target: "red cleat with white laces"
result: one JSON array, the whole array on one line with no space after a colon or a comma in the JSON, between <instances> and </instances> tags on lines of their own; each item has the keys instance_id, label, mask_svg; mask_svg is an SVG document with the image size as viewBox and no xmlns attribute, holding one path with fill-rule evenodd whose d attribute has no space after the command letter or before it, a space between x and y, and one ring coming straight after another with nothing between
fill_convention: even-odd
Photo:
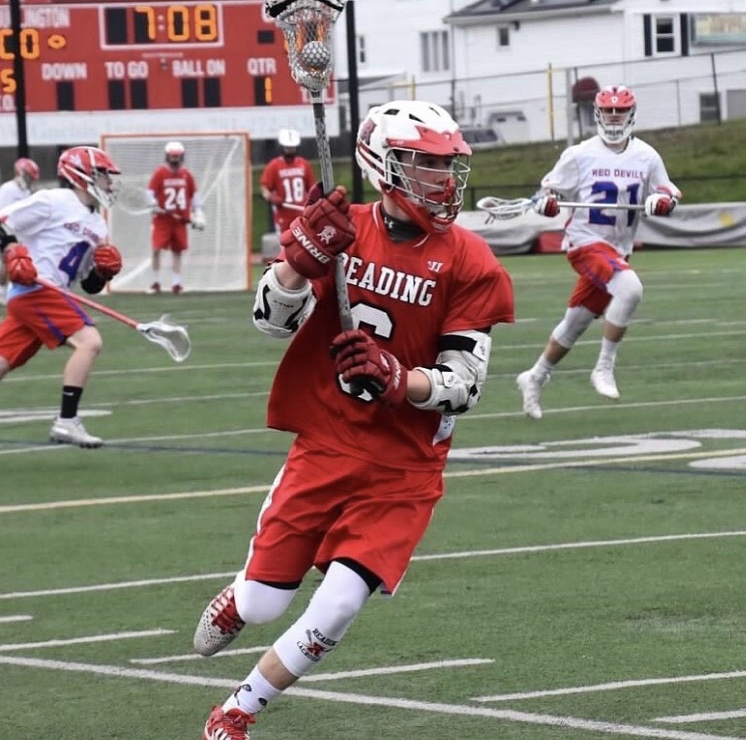
<instances>
[{"instance_id":1,"label":"red cleat with white laces","mask_svg":"<svg viewBox=\"0 0 746 740\"><path fill-rule=\"evenodd\" d=\"M226 712L219 706L215 706L212 711L205 725L202 736L202 740L250 740L249 726L255 722L254 716L237 708L230 709Z\"/></svg>"},{"instance_id":2,"label":"red cleat with white laces","mask_svg":"<svg viewBox=\"0 0 746 740\"><path fill-rule=\"evenodd\" d=\"M196 653L206 657L216 654L234 640L245 624L238 613L235 602L233 585L229 585L222 590L210 603L203 613L199 621L193 637L193 646Z\"/></svg>"}]
</instances>

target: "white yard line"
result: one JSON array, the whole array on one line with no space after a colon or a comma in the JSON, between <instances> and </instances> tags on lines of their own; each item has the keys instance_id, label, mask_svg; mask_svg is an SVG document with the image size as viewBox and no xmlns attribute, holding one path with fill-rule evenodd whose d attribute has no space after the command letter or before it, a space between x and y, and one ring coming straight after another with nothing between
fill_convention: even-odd
<instances>
[{"instance_id":1,"label":"white yard line","mask_svg":"<svg viewBox=\"0 0 746 740\"><path fill-rule=\"evenodd\" d=\"M305 676L299 680L305 683L332 680L336 680L352 678L377 676L426 671L445 668L466 667L495 663L493 659L455 659L403 665L327 673L316 673Z\"/></svg>"},{"instance_id":2,"label":"white yard line","mask_svg":"<svg viewBox=\"0 0 746 740\"><path fill-rule=\"evenodd\" d=\"M659 717L654 719L655 722L670 723L679 723L683 724L706 721L715 721L742 718L746 717L746 708L736 710L685 715L666 717Z\"/></svg>"},{"instance_id":3,"label":"white yard line","mask_svg":"<svg viewBox=\"0 0 746 740\"><path fill-rule=\"evenodd\" d=\"M13 623L18 622L29 621L33 620L33 615L9 615L7 616L0 616L0 623Z\"/></svg>"},{"instance_id":4,"label":"white yard line","mask_svg":"<svg viewBox=\"0 0 746 740\"><path fill-rule=\"evenodd\" d=\"M121 640L146 637L159 636L174 634L175 630L159 629L154 630L122 632L67 639L58 639L39 642L16 643L0 644L0 652L8 652L31 649L54 647L117 641Z\"/></svg>"},{"instance_id":5,"label":"white yard line","mask_svg":"<svg viewBox=\"0 0 746 740\"><path fill-rule=\"evenodd\" d=\"M662 740L745 740L740 737L671 730L658 728L596 721L573 717L538 714L508 710L498 710L482 707L426 702L393 697L374 696L291 687L284 695L348 704L373 706L469 717L482 717L547 727L569 728L612 735L651 738ZM0 664L59 671L83 673L102 676L155 681L174 684L231 689L235 688L235 679L225 679L166 673L108 665L100 665L4 656L0 655Z\"/></svg>"},{"instance_id":6,"label":"white yard line","mask_svg":"<svg viewBox=\"0 0 746 740\"><path fill-rule=\"evenodd\" d=\"M594 693L646 686L675 684L732 679L746 678L746 671L734 671L730 672L647 679L630 680L583 686L568 687L557 689L473 697L472 700L482 703L489 703L568 695ZM662 718L655 721L667 721Z\"/></svg>"},{"instance_id":7,"label":"white yard line","mask_svg":"<svg viewBox=\"0 0 746 740\"><path fill-rule=\"evenodd\" d=\"M736 538L746 536L746 530L718 532L690 533L607 540L598 540L492 549L417 555L413 556L412 561L418 562L485 557L602 547L609 547L709 539ZM222 580L235 578L235 571L184 576L149 579L43 590L0 593L0 600L5 600L97 592L130 588L211 580Z\"/></svg>"}]
</instances>

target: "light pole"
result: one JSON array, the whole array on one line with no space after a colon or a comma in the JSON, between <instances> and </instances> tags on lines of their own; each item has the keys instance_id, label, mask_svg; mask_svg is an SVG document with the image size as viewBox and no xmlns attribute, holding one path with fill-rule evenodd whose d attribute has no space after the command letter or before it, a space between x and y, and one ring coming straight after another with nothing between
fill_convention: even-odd
<instances>
[{"instance_id":1,"label":"light pole","mask_svg":"<svg viewBox=\"0 0 746 740\"><path fill-rule=\"evenodd\" d=\"M13 72L16 85L15 96L15 104L17 131L17 154L19 158L28 156L28 149L26 117L25 74L21 43L21 13L20 0L10 0L10 13L13 44Z\"/></svg>"}]
</instances>

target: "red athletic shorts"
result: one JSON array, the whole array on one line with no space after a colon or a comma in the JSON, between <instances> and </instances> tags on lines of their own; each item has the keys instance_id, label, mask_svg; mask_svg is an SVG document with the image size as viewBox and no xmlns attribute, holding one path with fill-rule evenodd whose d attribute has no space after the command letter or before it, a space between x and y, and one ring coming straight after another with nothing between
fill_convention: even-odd
<instances>
[{"instance_id":1,"label":"red athletic shorts","mask_svg":"<svg viewBox=\"0 0 746 740\"><path fill-rule=\"evenodd\" d=\"M22 366L44 345L51 349L55 349L71 336L85 326L94 326L93 321L77 302L49 288L40 289L11 298L6 307L6 316L0 324L0 355L8 361L12 369Z\"/></svg>"},{"instance_id":2,"label":"red athletic shorts","mask_svg":"<svg viewBox=\"0 0 746 740\"><path fill-rule=\"evenodd\" d=\"M444 493L442 470L410 471L385 467L332 451L315 449L306 441L299 439L293 444L285 465L276 478L261 509L256 533L251 542L245 573L246 579L283 583L299 582L314 565L324 573L332 560L343 558L355 560L380 578L386 590L393 593L405 574L413 552L427 529L437 502Z\"/></svg>"},{"instance_id":3,"label":"red athletic shorts","mask_svg":"<svg viewBox=\"0 0 746 740\"><path fill-rule=\"evenodd\" d=\"M155 217L152 222L151 238L152 250L169 250L175 252L184 252L188 247L187 223L171 216L164 215Z\"/></svg>"},{"instance_id":4,"label":"red athletic shorts","mask_svg":"<svg viewBox=\"0 0 746 740\"><path fill-rule=\"evenodd\" d=\"M572 294L568 302L569 307L583 306L596 315L603 315L612 297L607 291L606 286L616 272L631 269L626 259L622 257L609 244L598 242L574 249L568 252L567 257L572 267L580 276L576 283Z\"/></svg>"}]
</instances>

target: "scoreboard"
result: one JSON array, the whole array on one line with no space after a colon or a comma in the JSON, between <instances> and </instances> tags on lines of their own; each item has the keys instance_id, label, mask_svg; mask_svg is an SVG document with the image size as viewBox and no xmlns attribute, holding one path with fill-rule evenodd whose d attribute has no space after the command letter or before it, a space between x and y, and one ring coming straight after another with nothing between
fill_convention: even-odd
<instances>
[{"instance_id":1,"label":"scoreboard","mask_svg":"<svg viewBox=\"0 0 746 740\"><path fill-rule=\"evenodd\" d=\"M283 34L264 13L262 1L222 2L51 2L44 0L24 0L21 5L20 50L15 49L7 1L0 8L0 113L14 111L17 83L12 66L15 52L23 57L27 112L149 110L301 105L308 101L305 92L292 80L286 59Z\"/></svg>"}]
</instances>

